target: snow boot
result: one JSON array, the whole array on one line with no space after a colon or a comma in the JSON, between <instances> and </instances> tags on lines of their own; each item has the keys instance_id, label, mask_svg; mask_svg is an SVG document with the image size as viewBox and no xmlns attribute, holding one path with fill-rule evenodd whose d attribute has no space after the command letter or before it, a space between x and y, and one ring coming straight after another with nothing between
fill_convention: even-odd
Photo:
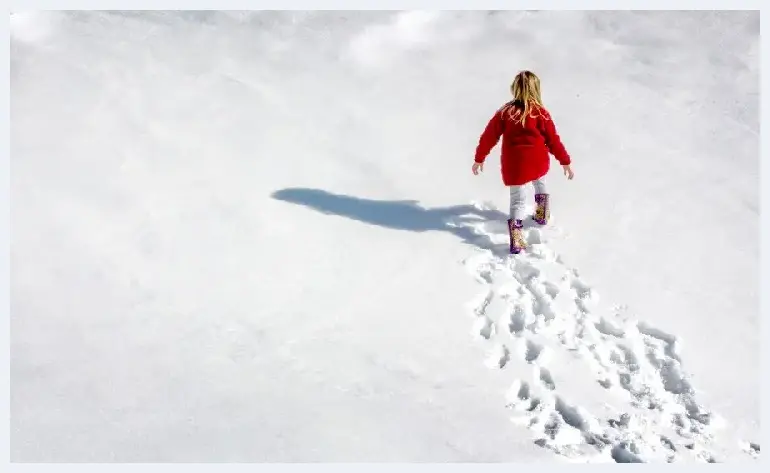
<instances>
[{"instance_id":1,"label":"snow boot","mask_svg":"<svg viewBox=\"0 0 770 473\"><path fill-rule=\"evenodd\" d=\"M527 245L522 232L523 225L521 220L508 219L508 223L510 242L510 254L518 254L527 247Z\"/></svg>"},{"instance_id":2,"label":"snow boot","mask_svg":"<svg viewBox=\"0 0 770 473\"><path fill-rule=\"evenodd\" d=\"M549 198L549 194L535 194L535 200L536 206L533 218L539 225L546 225L550 217Z\"/></svg>"}]
</instances>

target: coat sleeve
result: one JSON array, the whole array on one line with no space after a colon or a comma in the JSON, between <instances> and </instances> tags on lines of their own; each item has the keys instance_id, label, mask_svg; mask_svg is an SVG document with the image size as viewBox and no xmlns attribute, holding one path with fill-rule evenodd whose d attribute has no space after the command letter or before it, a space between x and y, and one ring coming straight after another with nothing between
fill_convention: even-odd
<instances>
[{"instance_id":1,"label":"coat sleeve","mask_svg":"<svg viewBox=\"0 0 770 473\"><path fill-rule=\"evenodd\" d=\"M503 122L500 110L498 110L490 120L484 130L479 139L475 154L475 163L483 163L490 152L498 142L503 132Z\"/></svg>"},{"instance_id":2,"label":"coat sleeve","mask_svg":"<svg viewBox=\"0 0 770 473\"><path fill-rule=\"evenodd\" d=\"M571 159L563 144L557 131L553 120L551 116L546 110L542 110L540 117L540 130L544 137L549 151L561 165L567 165L571 164Z\"/></svg>"}]
</instances>

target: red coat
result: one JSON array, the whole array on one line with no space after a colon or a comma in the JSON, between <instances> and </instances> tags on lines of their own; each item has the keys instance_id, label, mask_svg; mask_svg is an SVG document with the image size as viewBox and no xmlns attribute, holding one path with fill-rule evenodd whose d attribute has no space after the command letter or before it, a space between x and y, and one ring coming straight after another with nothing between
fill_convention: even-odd
<instances>
[{"instance_id":1,"label":"red coat","mask_svg":"<svg viewBox=\"0 0 770 473\"><path fill-rule=\"evenodd\" d=\"M523 125L510 118L508 111L504 105L495 114L488 123L480 137L475 156L475 162L483 163L489 153L502 137L501 156L501 172L504 184L507 186L524 184L542 177L549 171L550 160L549 151L563 165L571 164L571 160L556 130L554 122L546 109L539 107L533 109ZM513 114L517 119L521 112L517 108ZM506 106L514 105L510 101Z\"/></svg>"}]
</instances>

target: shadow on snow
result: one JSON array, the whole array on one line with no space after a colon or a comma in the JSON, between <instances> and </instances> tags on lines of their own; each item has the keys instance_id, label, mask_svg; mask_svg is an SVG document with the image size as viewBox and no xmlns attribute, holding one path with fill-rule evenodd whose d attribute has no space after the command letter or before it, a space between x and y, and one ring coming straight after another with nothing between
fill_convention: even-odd
<instances>
[{"instance_id":1,"label":"shadow on snow","mask_svg":"<svg viewBox=\"0 0 770 473\"><path fill-rule=\"evenodd\" d=\"M337 194L322 190L306 188L287 188L275 192L271 196L277 200L305 206L322 213L348 218L357 221L390 229L415 232L444 231L453 234L466 243L483 249L500 250L500 245L495 245L485 236L475 234L471 228L462 223L486 221L500 222L504 227L508 215L497 210L481 210L472 205L459 205L447 207L425 208L413 200L376 200Z\"/></svg>"}]
</instances>

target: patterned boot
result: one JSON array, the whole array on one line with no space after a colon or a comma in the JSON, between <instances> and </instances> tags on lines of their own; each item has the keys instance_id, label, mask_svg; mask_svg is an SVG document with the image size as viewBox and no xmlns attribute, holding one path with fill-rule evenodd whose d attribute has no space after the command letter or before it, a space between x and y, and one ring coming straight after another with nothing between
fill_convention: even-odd
<instances>
[{"instance_id":1,"label":"patterned boot","mask_svg":"<svg viewBox=\"0 0 770 473\"><path fill-rule=\"evenodd\" d=\"M533 218L538 224L542 225L546 225L550 217L549 200L549 194L535 194L535 199L536 207Z\"/></svg>"},{"instance_id":2,"label":"patterned boot","mask_svg":"<svg viewBox=\"0 0 770 473\"><path fill-rule=\"evenodd\" d=\"M524 239L522 231L523 225L521 220L508 219L508 223L510 242L510 254L518 254L527 247L527 245Z\"/></svg>"}]
</instances>

